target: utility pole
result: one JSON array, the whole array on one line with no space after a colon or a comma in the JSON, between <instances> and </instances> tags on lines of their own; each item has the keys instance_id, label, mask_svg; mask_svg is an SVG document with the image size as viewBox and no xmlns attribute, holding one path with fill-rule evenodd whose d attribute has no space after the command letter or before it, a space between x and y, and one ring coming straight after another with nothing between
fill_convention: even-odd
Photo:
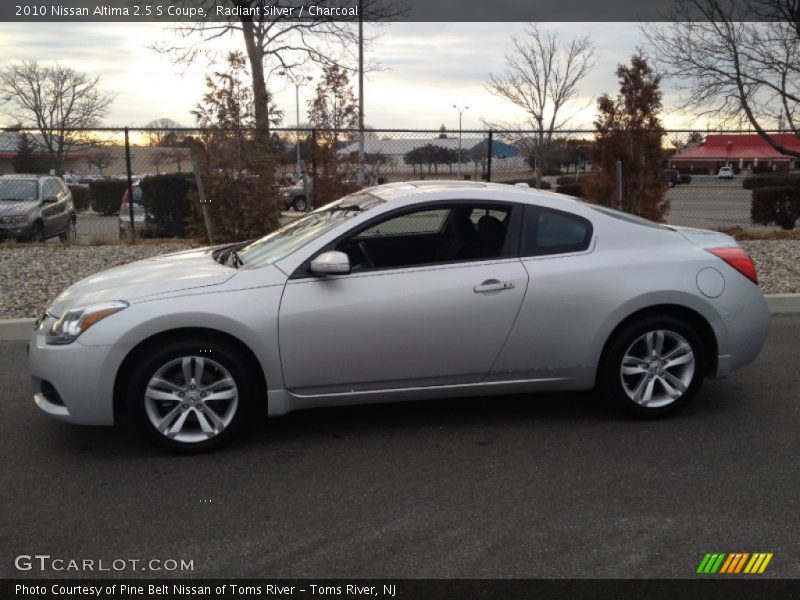
<instances>
[{"instance_id":1,"label":"utility pole","mask_svg":"<svg viewBox=\"0 0 800 600\"><path fill-rule=\"evenodd\" d=\"M365 178L364 149L364 76L363 53L363 0L359 0L358 9L358 29L359 27L358 56L359 65L358 67L359 107L358 111L359 141L359 164L357 182L359 186L363 186Z\"/></svg>"},{"instance_id":2,"label":"utility pole","mask_svg":"<svg viewBox=\"0 0 800 600\"><path fill-rule=\"evenodd\" d=\"M456 109L459 115L459 132L458 155L458 169L459 173L461 172L462 156L462 116L465 111L469 109L468 105L460 108L454 103L453 108Z\"/></svg>"}]
</instances>

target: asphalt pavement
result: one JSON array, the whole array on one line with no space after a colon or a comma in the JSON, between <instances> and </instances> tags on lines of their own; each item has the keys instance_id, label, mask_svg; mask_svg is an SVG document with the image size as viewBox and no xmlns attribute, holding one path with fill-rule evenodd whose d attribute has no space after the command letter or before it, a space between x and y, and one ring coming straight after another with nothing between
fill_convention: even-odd
<instances>
[{"instance_id":1,"label":"asphalt pavement","mask_svg":"<svg viewBox=\"0 0 800 600\"><path fill-rule=\"evenodd\" d=\"M800 577L800 368L800 316L776 316L764 352L756 362L723 381L706 381L700 395L684 412L666 420L636 421L607 410L593 393L520 396L313 410L254 424L238 444L215 454L185 457L164 454L147 444L128 424L112 428L75 427L57 422L40 413L29 398L24 343L0 343L0 577L98 576L91 572L16 571L15 556L41 554L68 560L192 560L193 571L172 574L199 577L374 577L453 578L570 577L691 578L706 552L771 552L775 555L763 577ZM123 570L111 576L162 576L166 573Z\"/></svg>"}]
</instances>

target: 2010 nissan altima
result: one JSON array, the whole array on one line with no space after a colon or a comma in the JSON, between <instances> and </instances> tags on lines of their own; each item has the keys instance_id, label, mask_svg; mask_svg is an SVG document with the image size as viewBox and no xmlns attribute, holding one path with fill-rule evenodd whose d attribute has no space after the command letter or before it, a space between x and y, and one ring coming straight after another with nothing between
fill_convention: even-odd
<instances>
[{"instance_id":1,"label":"2010 nissan altima","mask_svg":"<svg viewBox=\"0 0 800 600\"><path fill-rule=\"evenodd\" d=\"M34 400L49 415L74 424L110 425L122 418L133 418L153 440L176 450L193 451L215 447L233 438L260 406L271 416L311 407L444 397L560 390L598 390L624 408L641 415L662 415L680 408L696 395L705 376L721 378L754 359L763 345L771 319L752 261L731 237L715 232L665 226L561 195L496 184L426 181L379 186L346 196L257 241L176 253L117 267L86 278L61 293L38 322L28 350Z\"/></svg>"}]
</instances>

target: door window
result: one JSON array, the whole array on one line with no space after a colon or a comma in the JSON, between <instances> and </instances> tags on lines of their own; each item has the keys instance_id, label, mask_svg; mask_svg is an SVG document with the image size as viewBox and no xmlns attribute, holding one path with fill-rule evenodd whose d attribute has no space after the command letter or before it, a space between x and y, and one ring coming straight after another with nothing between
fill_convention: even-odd
<instances>
[{"instance_id":1,"label":"door window","mask_svg":"<svg viewBox=\"0 0 800 600\"><path fill-rule=\"evenodd\" d=\"M509 238L509 226L512 209L511 205L496 205L464 204L431 209L418 210L392 216L370 226L339 244L337 248L349 255L354 271L377 269L397 268L475 260L487 260L515 254L516 250Z\"/></svg>"}]
</instances>

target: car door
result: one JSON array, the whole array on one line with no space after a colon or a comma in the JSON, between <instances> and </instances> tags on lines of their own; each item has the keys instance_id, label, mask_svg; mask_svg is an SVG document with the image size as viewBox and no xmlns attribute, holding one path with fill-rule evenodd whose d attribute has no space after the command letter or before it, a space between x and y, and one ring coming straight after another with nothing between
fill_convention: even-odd
<instances>
[{"instance_id":1,"label":"car door","mask_svg":"<svg viewBox=\"0 0 800 600\"><path fill-rule=\"evenodd\" d=\"M61 229L60 222L60 211L58 198L59 192L55 179L43 179L41 185L41 196L42 200L41 211L44 229L46 237L51 237L59 233ZM46 199L55 197L57 202L45 202Z\"/></svg>"},{"instance_id":2,"label":"car door","mask_svg":"<svg viewBox=\"0 0 800 600\"><path fill-rule=\"evenodd\" d=\"M498 250L471 256L448 231L456 231L452 216L460 209L463 232L468 232L464 211L490 212L491 207L469 204L424 211L416 210L383 218L337 243L337 249L347 249L354 267L349 275L316 277L302 270L289 279L284 292L279 315L279 341L285 386L295 393L312 395L429 386L469 384L482 381L500 352L513 325L526 290L528 276L518 257L518 230L521 208L508 204L498 212L505 215L506 236ZM372 253L382 252L386 255L372 258L372 266L358 251L371 243ZM410 257L406 264L398 259L401 255Z\"/></svg>"}]
</instances>

